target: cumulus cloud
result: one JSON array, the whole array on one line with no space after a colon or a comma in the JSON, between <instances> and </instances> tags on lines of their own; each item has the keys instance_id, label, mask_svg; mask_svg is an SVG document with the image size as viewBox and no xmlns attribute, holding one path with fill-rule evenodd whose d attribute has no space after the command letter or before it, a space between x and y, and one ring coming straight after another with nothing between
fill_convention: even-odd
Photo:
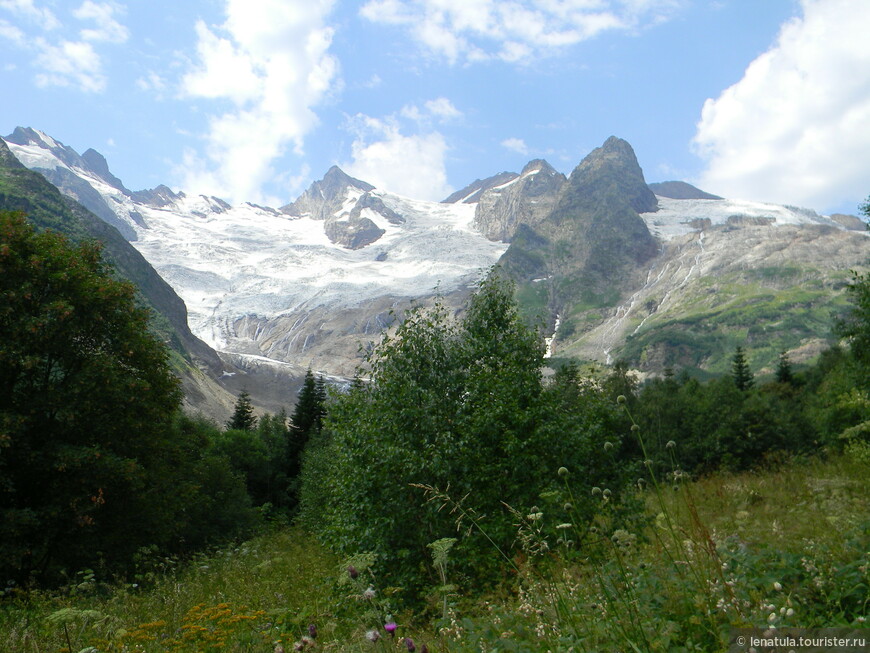
<instances>
[{"instance_id":1,"label":"cumulus cloud","mask_svg":"<svg viewBox=\"0 0 870 653\"><path fill-rule=\"evenodd\" d=\"M204 152L188 151L179 170L186 188L238 201L279 202L279 198L264 198L262 186L276 176L272 163L291 147L301 153L305 135L318 123L314 109L338 84L338 61L328 52L334 31L325 23L335 0L314 0L304 3L281 0L225 0L226 21L221 25L211 27L200 21L196 26L197 42L197 61L182 79L183 94L189 97L230 102L231 108L223 113L214 113L209 116Z\"/></svg>"},{"instance_id":2,"label":"cumulus cloud","mask_svg":"<svg viewBox=\"0 0 870 653\"><path fill-rule=\"evenodd\" d=\"M57 46L42 38L38 38L35 42L37 53L35 64L40 70L34 79L39 87L54 86L74 86L85 92L100 92L106 87L106 77L102 70L102 61L91 44L83 41L61 41Z\"/></svg>"},{"instance_id":3,"label":"cumulus cloud","mask_svg":"<svg viewBox=\"0 0 870 653\"><path fill-rule=\"evenodd\" d=\"M522 155L528 155L529 150L523 139L512 137L502 141L501 145L507 149Z\"/></svg>"},{"instance_id":4,"label":"cumulus cloud","mask_svg":"<svg viewBox=\"0 0 870 653\"><path fill-rule=\"evenodd\" d=\"M697 181L703 188L721 195L804 205L821 210L858 202L868 194L867 172L870 168L870 51L866 46L870 27L870 3L856 3L850 0L802 0L803 15L784 24L774 46L750 64L741 80L704 105L694 141L697 153L706 160L706 168Z\"/></svg>"},{"instance_id":5,"label":"cumulus cloud","mask_svg":"<svg viewBox=\"0 0 870 653\"><path fill-rule=\"evenodd\" d=\"M115 13L121 10L113 3L107 2L99 3L92 0L86 0L83 4L73 12L74 17L82 21L92 20L96 23L95 27L81 30L80 34L82 39L86 41L117 43L124 43L129 37L129 33L126 27L115 19Z\"/></svg>"},{"instance_id":6,"label":"cumulus cloud","mask_svg":"<svg viewBox=\"0 0 870 653\"><path fill-rule=\"evenodd\" d=\"M359 11L361 15L372 22L404 27L424 50L451 63L499 59L509 62L524 62L533 57L545 56L565 47L590 39L605 31L628 31L666 20L683 4L684 0L513 0L368 0Z\"/></svg>"},{"instance_id":7,"label":"cumulus cloud","mask_svg":"<svg viewBox=\"0 0 870 653\"><path fill-rule=\"evenodd\" d=\"M379 119L359 114L352 120L352 128L357 134L352 146L352 161L342 166L350 175L366 181L382 189L413 198L437 201L449 195L452 190L447 182L445 159L448 149L447 142L441 133L435 131L413 134L404 134L396 118Z\"/></svg>"},{"instance_id":8,"label":"cumulus cloud","mask_svg":"<svg viewBox=\"0 0 870 653\"><path fill-rule=\"evenodd\" d=\"M42 29L48 31L59 28L62 25L53 12L49 9L36 6L33 0L0 0L0 8L8 11L38 25Z\"/></svg>"},{"instance_id":9,"label":"cumulus cloud","mask_svg":"<svg viewBox=\"0 0 870 653\"><path fill-rule=\"evenodd\" d=\"M84 92L101 92L106 88L107 78L103 71L103 58L95 48L94 43L121 44L129 39L129 31L115 18L124 8L113 2L98 2L86 0L71 13L79 21L95 24L79 31L78 38L58 38L57 33L67 31L51 10L37 6L33 0L0 0L0 9L5 10L30 23L25 31L21 26L14 26L0 19L0 36L5 37L22 50L34 52L34 65L37 70L34 80L39 87L55 86L75 87ZM45 36L51 31L51 38Z\"/></svg>"}]
</instances>

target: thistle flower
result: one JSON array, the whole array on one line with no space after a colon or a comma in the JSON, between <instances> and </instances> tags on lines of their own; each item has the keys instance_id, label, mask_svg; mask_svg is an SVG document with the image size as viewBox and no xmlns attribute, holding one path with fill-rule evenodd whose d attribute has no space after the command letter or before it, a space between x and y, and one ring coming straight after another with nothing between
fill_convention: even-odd
<instances>
[{"instance_id":1,"label":"thistle flower","mask_svg":"<svg viewBox=\"0 0 870 653\"><path fill-rule=\"evenodd\" d=\"M404 641L406 647L409 652L409 653L413 653L416 651L416 647L412 639L410 638L405 638Z\"/></svg>"},{"instance_id":2,"label":"thistle flower","mask_svg":"<svg viewBox=\"0 0 870 653\"><path fill-rule=\"evenodd\" d=\"M369 586L363 593L363 597L370 600L374 598L376 594L376 592L373 587Z\"/></svg>"},{"instance_id":3,"label":"thistle flower","mask_svg":"<svg viewBox=\"0 0 870 653\"><path fill-rule=\"evenodd\" d=\"M377 629L373 629L366 632L366 638L373 643L377 642L380 638L380 634Z\"/></svg>"},{"instance_id":4,"label":"thistle flower","mask_svg":"<svg viewBox=\"0 0 870 653\"><path fill-rule=\"evenodd\" d=\"M397 628L397 624L393 621L390 621L384 624L384 629L393 637L395 636L395 632Z\"/></svg>"},{"instance_id":5,"label":"thistle flower","mask_svg":"<svg viewBox=\"0 0 870 653\"><path fill-rule=\"evenodd\" d=\"M347 571L351 579L356 580L358 577L359 573L357 569L352 565L351 565L347 567Z\"/></svg>"},{"instance_id":6,"label":"thistle flower","mask_svg":"<svg viewBox=\"0 0 870 653\"><path fill-rule=\"evenodd\" d=\"M312 623L313 624L309 624L308 629L309 636L312 640L317 638L317 630L316 625Z\"/></svg>"}]
</instances>

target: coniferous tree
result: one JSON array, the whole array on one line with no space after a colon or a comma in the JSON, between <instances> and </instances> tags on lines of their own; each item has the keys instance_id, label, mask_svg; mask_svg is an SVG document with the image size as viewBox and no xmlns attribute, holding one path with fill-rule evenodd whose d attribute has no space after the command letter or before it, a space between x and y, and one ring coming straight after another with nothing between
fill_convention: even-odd
<instances>
[{"instance_id":1,"label":"coniferous tree","mask_svg":"<svg viewBox=\"0 0 870 653\"><path fill-rule=\"evenodd\" d=\"M754 384L754 378L747 361L742 346L736 348L735 354L732 360L732 379L739 390L744 391L750 389Z\"/></svg>"},{"instance_id":2,"label":"coniferous tree","mask_svg":"<svg viewBox=\"0 0 870 653\"><path fill-rule=\"evenodd\" d=\"M249 394L245 391L242 391L237 400L232 417L226 424L228 430L238 430L251 431L256 428L257 418L254 414Z\"/></svg>"},{"instance_id":3,"label":"coniferous tree","mask_svg":"<svg viewBox=\"0 0 870 653\"><path fill-rule=\"evenodd\" d=\"M784 350L780 355L778 362L776 373L776 378L777 382L790 385L793 385L795 380L791 367L791 363L786 352Z\"/></svg>"}]
</instances>

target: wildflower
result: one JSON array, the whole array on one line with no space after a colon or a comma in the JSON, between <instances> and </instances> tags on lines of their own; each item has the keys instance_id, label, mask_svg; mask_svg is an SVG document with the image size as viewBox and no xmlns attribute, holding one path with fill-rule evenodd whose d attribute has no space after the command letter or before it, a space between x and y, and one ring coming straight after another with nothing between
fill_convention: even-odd
<instances>
[{"instance_id":1,"label":"wildflower","mask_svg":"<svg viewBox=\"0 0 870 653\"><path fill-rule=\"evenodd\" d=\"M672 449L676 447L676 444L674 440L669 440L666 445L667 450L668 449Z\"/></svg>"},{"instance_id":2,"label":"wildflower","mask_svg":"<svg viewBox=\"0 0 870 653\"><path fill-rule=\"evenodd\" d=\"M563 510L569 513L572 509L573 511L573 506L570 502L566 502L563 506Z\"/></svg>"},{"instance_id":3,"label":"wildflower","mask_svg":"<svg viewBox=\"0 0 870 653\"><path fill-rule=\"evenodd\" d=\"M426 644L423 644L421 648L421 649L420 653L430 653Z\"/></svg>"},{"instance_id":4,"label":"wildflower","mask_svg":"<svg viewBox=\"0 0 870 653\"><path fill-rule=\"evenodd\" d=\"M405 638L404 641L406 647L409 652L409 653L413 653L416 651L416 647L412 639L410 638Z\"/></svg>"},{"instance_id":5,"label":"wildflower","mask_svg":"<svg viewBox=\"0 0 870 653\"><path fill-rule=\"evenodd\" d=\"M773 623L777 620L777 616L775 612L771 612L768 617L768 622Z\"/></svg>"},{"instance_id":6,"label":"wildflower","mask_svg":"<svg viewBox=\"0 0 870 653\"><path fill-rule=\"evenodd\" d=\"M603 494L604 497L608 497L612 495L611 489L607 488L605 489L604 489L602 494Z\"/></svg>"},{"instance_id":7,"label":"wildflower","mask_svg":"<svg viewBox=\"0 0 870 653\"><path fill-rule=\"evenodd\" d=\"M277 644L274 650L274 653L285 653L285 650L281 644L279 644L281 643Z\"/></svg>"},{"instance_id":8,"label":"wildflower","mask_svg":"<svg viewBox=\"0 0 870 653\"><path fill-rule=\"evenodd\" d=\"M317 638L317 630L316 625L312 623L313 624L309 624L308 629L309 636L312 640Z\"/></svg>"},{"instance_id":9,"label":"wildflower","mask_svg":"<svg viewBox=\"0 0 870 653\"><path fill-rule=\"evenodd\" d=\"M619 395L617 398L617 403L620 404L625 404L626 402L627 401L625 396L623 395Z\"/></svg>"},{"instance_id":10,"label":"wildflower","mask_svg":"<svg viewBox=\"0 0 870 653\"><path fill-rule=\"evenodd\" d=\"M640 426L636 424L632 424L630 428L631 432L633 432L635 433L640 431Z\"/></svg>"},{"instance_id":11,"label":"wildflower","mask_svg":"<svg viewBox=\"0 0 870 653\"><path fill-rule=\"evenodd\" d=\"M605 451L608 451L612 449L614 445L613 444L613 443L608 441L604 443L604 447Z\"/></svg>"},{"instance_id":12,"label":"wildflower","mask_svg":"<svg viewBox=\"0 0 870 653\"><path fill-rule=\"evenodd\" d=\"M602 490L598 487L596 486L592 488L592 495L595 496L601 494Z\"/></svg>"},{"instance_id":13,"label":"wildflower","mask_svg":"<svg viewBox=\"0 0 870 653\"><path fill-rule=\"evenodd\" d=\"M559 468L557 474L561 477L567 477L569 474L569 470L565 467L563 466Z\"/></svg>"},{"instance_id":14,"label":"wildflower","mask_svg":"<svg viewBox=\"0 0 870 653\"><path fill-rule=\"evenodd\" d=\"M397 624L393 621L390 621L384 624L384 629L393 637L395 636L395 632L397 628Z\"/></svg>"},{"instance_id":15,"label":"wildflower","mask_svg":"<svg viewBox=\"0 0 870 653\"><path fill-rule=\"evenodd\" d=\"M380 638L380 634L378 630L373 629L366 632L366 638L373 643L377 642Z\"/></svg>"},{"instance_id":16,"label":"wildflower","mask_svg":"<svg viewBox=\"0 0 870 653\"><path fill-rule=\"evenodd\" d=\"M793 608L788 608L786 611L786 616L789 617L793 616L795 612Z\"/></svg>"},{"instance_id":17,"label":"wildflower","mask_svg":"<svg viewBox=\"0 0 870 653\"><path fill-rule=\"evenodd\" d=\"M374 598L376 594L376 592L372 586L369 586L363 593L363 597L370 600Z\"/></svg>"},{"instance_id":18,"label":"wildflower","mask_svg":"<svg viewBox=\"0 0 870 653\"><path fill-rule=\"evenodd\" d=\"M352 565L351 565L347 567L347 571L351 579L356 580L358 577L359 573L357 569Z\"/></svg>"},{"instance_id":19,"label":"wildflower","mask_svg":"<svg viewBox=\"0 0 870 653\"><path fill-rule=\"evenodd\" d=\"M573 524L569 523L561 523L556 526L556 530L561 530L568 529L573 527Z\"/></svg>"},{"instance_id":20,"label":"wildflower","mask_svg":"<svg viewBox=\"0 0 870 653\"><path fill-rule=\"evenodd\" d=\"M782 585L777 581L773 583L773 586L776 591L782 591Z\"/></svg>"}]
</instances>

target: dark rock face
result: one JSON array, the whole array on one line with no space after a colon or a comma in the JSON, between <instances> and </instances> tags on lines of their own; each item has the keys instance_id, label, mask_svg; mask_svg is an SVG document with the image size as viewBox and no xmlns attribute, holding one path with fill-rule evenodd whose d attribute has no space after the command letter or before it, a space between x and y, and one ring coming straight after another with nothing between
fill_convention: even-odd
<instances>
[{"instance_id":1,"label":"dark rock face","mask_svg":"<svg viewBox=\"0 0 870 653\"><path fill-rule=\"evenodd\" d=\"M171 189L166 186L161 184L153 189L147 189L133 192L131 196L134 200L156 208L163 208L172 205L176 201L184 197L184 193L174 193Z\"/></svg>"},{"instance_id":2,"label":"dark rock face","mask_svg":"<svg viewBox=\"0 0 870 653\"><path fill-rule=\"evenodd\" d=\"M555 170L546 161L538 159L528 163L520 175L502 185L485 190L481 195L475 213L474 226L489 239L505 242L511 242L520 224L533 226L543 221L553 208L566 181L565 176Z\"/></svg>"},{"instance_id":3,"label":"dark rock face","mask_svg":"<svg viewBox=\"0 0 870 653\"><path fill-rule=\"evenodd\" d=\"M679 181L665 181L667 182L650 183L649 187L655 195L672 199L696 199L719 200L724 198L703 191L685 182Z\"/></svg>"},{"instance_id":4,"label":"dark rock face","mask_svg":"<svg viewBox=\"0 0 870 653\"><path fill-rule=\"evenodd\" d=\"M332 242L353 250L360 249L377 241L385 232L376 225L371 219L357 216L356 218L341 219L333 218L326 220L324 227L326 235Z\"/></svg>"},{"instance_id":5,"label":"dark rock face","mask_svg":"<svg viewBox=\"0 0 870 653\"><path fill-rule=\"evenodd\" d=\"M637 213L657 210L656 196L648 188L631 146L621 139L610 137L604 145L590 153L560 186L550 211L540 221L517 232L502 260L509 272L522 284L547 279L547 305L552 312L561 312L578 302L588 305L599 305L617 297L639 268L658 253L659 245Z\"/></svg>"},{"instance_id":6,"label":"dark rock face","mask_svg":"<svg viewBox=\"0 0 870 653\"><path fill-rule=\"evenodd\" d=\"M93 149L88 149L82 154L81 159L87 166L89 170L118 190L129 196L130 192L124 186L120 179L113 175L110 171L106 159L98 152Z\"/></svg>"},{"instance_id":7,"label":"dark rock face","mask_svg":"<svg viewBox=\"0 0 870 653\"><path fill-rule=\"evenodd\" d=\"M373 195L369 192L365 192L359 199L350 214L350 219L353 220L359 218L363 209L369 209L379 214L388 220L392 224L397 225L405 223L405 218L386 206L381 198Z\"/></svg>"}]
</instances>

